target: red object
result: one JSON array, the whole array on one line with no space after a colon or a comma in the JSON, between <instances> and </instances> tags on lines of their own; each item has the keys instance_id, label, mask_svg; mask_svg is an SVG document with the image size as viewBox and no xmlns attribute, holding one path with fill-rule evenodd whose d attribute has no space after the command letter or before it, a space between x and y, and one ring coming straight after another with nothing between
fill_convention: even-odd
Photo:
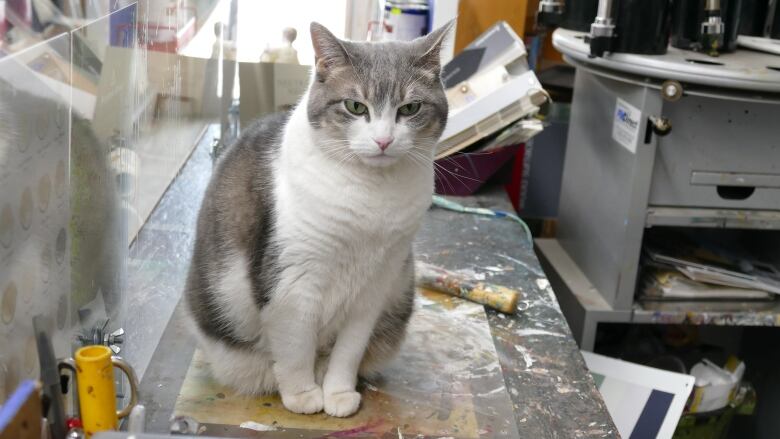
<instances>
[{"instance_id":1,"label":"red object","mask_svg":"<svg viewBox=\"0 0 780 439\"><path fill-rule=\"evenodd\" d=\"M135 25L140 45L149 50L160 52L176 53L190 42L195 35L197 27L197 16L189 19L185 25L179 29L174 26L151 22L137 23ZM117 31L127 31L123 28L133 25L124 24L117 27Z\"/></svg>"},{"instance_id":2,"label":"red object","mask_svg":"<svg viewBox=\"0 0 780 439\"><path fill-rule=\"evenodd\" d=\"M465 196L473 194L515 156L518 150L522 150L523 144L501 147L487 152L459 153L435 161L436 165L435 178L435 193L442 195Z\"/></svg>"},{"instance_id":3,"label":"red object","mask_svg":"<svg viewBox=\"0 0 780 439\"><path fill-rule=\"evenodd\" d=\"M67 430L70 430L76 428L83 428L83 426L82 421L78 418L72 417L67 419L66 424Z\"/></svg>"},{"instance_id":4,"label":"red object","mask_svg":"<svg viewBox=\"0 0 780 439\"><path fill-rule=\"evenodd\" d=\"M523 181L525 160L525 144L523 144L514 158L514 162L512 168L510 181L505 186L505 190L516 212L520 212L521 201L522 197Z\"/></svg>"},{"instance_id":5,"label":"red object","mask_svg":"<svg viewBox=\"0 0 780 439\"><path fill-rule=\"evenodd\" d=\"M185 26L180 29L171 26L155 23L139 23L137 26L139 33L141 44L149 50L161 52L176 53L182 48L194 37L196 28L196 21L193 17ZM168 37L160 37L166 33Z\"/></svg>"}]
</instances>

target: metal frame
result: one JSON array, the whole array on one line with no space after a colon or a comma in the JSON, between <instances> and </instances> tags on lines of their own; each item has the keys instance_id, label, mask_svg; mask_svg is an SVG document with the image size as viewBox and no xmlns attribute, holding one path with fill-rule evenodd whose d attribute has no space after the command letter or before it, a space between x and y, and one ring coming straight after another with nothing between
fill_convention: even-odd
<instances>
[{"instance_id":1,"label":"metal frame","mask_svg":"<svg viewBox=\"0 0 780 439\"><path fill-rule=\"evenodd\" d=\"M763 83L768 77L753 78L738 73L725 75L714 83L707 74L694 75L688 65L683 73L670 70L688 53L674 54L670 57L640 57L618 54L606 59L588 59L586 44L572 32L557 30L555 45L577 69L560 200L558 239L536 241L539 256L577 341L583 349L592 349L599 322L678 323L730 325L780 325L780 306L752 303L727 304L716 307L694 302L672 305L635 303L635 294L641 249L646 228L664 226L780 230L780 190L778 183L780 152L770 144L779 132L773 115L780 114L780 101L774 93L780 90L780 72L772 85ZM627 146L612 138L618 98L640 111L638 136ZM664 79L699 79L695 84L685 84L685 92L679 100L666 101L660 90ZM754 195L744 201L721 198L715 193L718 185L756 187ZM658 137L651 121L667 116L673 126L670 136ZM760 95L754 93L760 88L768 93ZM643 58L641 65L628 63Z\"/></svg>"}]
</instances>

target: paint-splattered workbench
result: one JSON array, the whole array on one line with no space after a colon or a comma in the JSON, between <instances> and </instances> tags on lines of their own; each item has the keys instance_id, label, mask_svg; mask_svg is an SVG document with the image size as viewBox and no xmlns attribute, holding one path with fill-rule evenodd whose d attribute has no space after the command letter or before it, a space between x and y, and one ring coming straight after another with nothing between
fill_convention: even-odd
<instances>
[{"instance_id":1,"label":"paint-splattered workbench","mask_svg":"<svg viewBox=\"0 0 780 439\"><path fill-rule=\"evenodd\" d=\"M500 361L506 385L512 401L515 420L521 437L550 438L615 437L617 432L603 402L588 372L556 299L533 251L527 245L521 228L511 221L432 209L418 239L418 258L453 269L473 271L479 275L485 275L490 282L521 289L524 297L520 307L529 307L515 316L507 316L487 309L488 320ZM466 205L501 210L511 210L511 205L501 189L495 188L476 196L457 200Z\"/></svg>"},{"instance_id":2,"label":"paint-splattered workbench","mask_svg":"<svg viewBox=\"0 0 780 439\"><path fill-rule=\"evenodd\" d=\"M617 432L587 370L547 280L518 223L431 208L415 245L418 259L523 291L520 308L528 308L511 317L456 298L428 293L420 295L409 336L399 358L389 366L382 379L362 384L363 405L358 415L341 421L322 414L309 416L287 414L276 397L246 398L214 384L184 322L181 303L175 310L142 378L142 398L148 409L147 431L168 432L171 415L189 415L202 423L207 435L242 437L418 437L519 437L550 438L617 437ZM155 215L176 212L184 227L194 220L195 209L181 207L201 196L209 155L199 147L148 223L146 233L153 231ZM177 237L176 257L160 259L159 236L154 240L143 240L135 251L139 260L146 260L144 244L151 256L172 265L165 271L176 276L159 275L142 283L167 291L183 287L182 271L174 267L184 263L193 237L188 233ZM511 208L504 193L498 188L459 201L464 204L505 210ZM260 432L238 426L250 420L256 428L275 430ZM171 232L159 229L156 234Z\"/></svg>"}]
</instances>

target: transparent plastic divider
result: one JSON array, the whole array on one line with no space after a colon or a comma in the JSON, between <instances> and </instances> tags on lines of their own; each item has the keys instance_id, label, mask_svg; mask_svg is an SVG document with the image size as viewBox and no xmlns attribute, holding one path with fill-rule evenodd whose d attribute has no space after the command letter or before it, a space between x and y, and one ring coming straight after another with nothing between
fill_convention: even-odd
<instances>
[{"instance_id":1,"label":"transparent plastic divider","mask_svg":"<svg viewBox=\"0 0 780 439\"><path fill-rule=\"evenodd\" d=\"M108 319L107 332L123 327L127 331L121 352L142 375L181 293L198 200L193 200L186 215L151 215L209 125L218 122L223 108L217 93L218 59L195 58L178 54L193 32L214 32L201 26L220 0L199 0L194 8L170 8L158 1L133 2L70 32L0 58L0 402L25 378L38 378L39 372L31 318L39 313L48 317L57 356L67 356L78 344L78 336L88 334ZM176 249L161 248L160 231L179 233L188 238L171 241Z\"/></svg>"},{"instance_id":2,"label":"transparent plastic divider","mask_svg":"<svg viewBox=\"0 0 780 439\"><path fill-rule=\"evenodd\" d=\"M90 210L75 220L84 222L84 239L89 241L75 263L83 296L79 304L92 315L81 323L88 328L106 318L110 318L109 331L122 327L126 333L121 353L142 376L181 294L189 259L187 244L194 236L194 223L185 219L195 215L154 215L169 187L210 125L219 121L221 111L215 78L219 60L185 56L178 53L197 15L191 10L166 7L162 2L143 0L123 8L72 32L74 85L74 109L73 166L95 171L91 177L106 184L89 184L81 188L89 202L73 208ZM190 210L196 210L200 200L191 200ZM180 241L169 241L170 234L178 234Z\"/></svg>"},{"instance_id":3,"label":"transparent plastic divider","mask_svg":"<svg viewBox=\"0 0 780 439\"><path fill-rule=\"evenodd\" d=\"M71 243L69 186L70 42L68 33L0 59L0 402L12 392L22 379L39 377L38 356L31 319L38 314L47 317L48 329L57 355L69 354L72 337L72 313L70 291L70 257Z\"/></svg>"}]
</instances>

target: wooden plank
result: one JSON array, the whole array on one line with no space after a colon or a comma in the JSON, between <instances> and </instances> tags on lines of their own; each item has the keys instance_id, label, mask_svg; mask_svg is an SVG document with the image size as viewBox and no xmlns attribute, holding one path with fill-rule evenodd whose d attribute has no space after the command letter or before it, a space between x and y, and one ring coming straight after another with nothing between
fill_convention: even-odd
<instances>
[{"instance_id":1,"label":"wooden plank","mask_svg":"<svg viewBox=\"0 0 780 439\"><path fill-rule=\"evenodd\" d=\"M480 35L500 20L506 21L521 38L525 35L528 0L459 0L458 17L455 41L455 54L459 53Z\"/></svg>"},{"instance_id":2,"label":"wooden plank","mask_svg":"<svg viewBox=\"0 0 780 439\"><path fill-rule=\"evenodd\" d=\"M42 427L42 416L41 412L42 408L40 396L40 387L38 383L30 380L23 382L15 392L4 402L0 411L0 439L41 439Z\"/></svg>"}]
</instances>

